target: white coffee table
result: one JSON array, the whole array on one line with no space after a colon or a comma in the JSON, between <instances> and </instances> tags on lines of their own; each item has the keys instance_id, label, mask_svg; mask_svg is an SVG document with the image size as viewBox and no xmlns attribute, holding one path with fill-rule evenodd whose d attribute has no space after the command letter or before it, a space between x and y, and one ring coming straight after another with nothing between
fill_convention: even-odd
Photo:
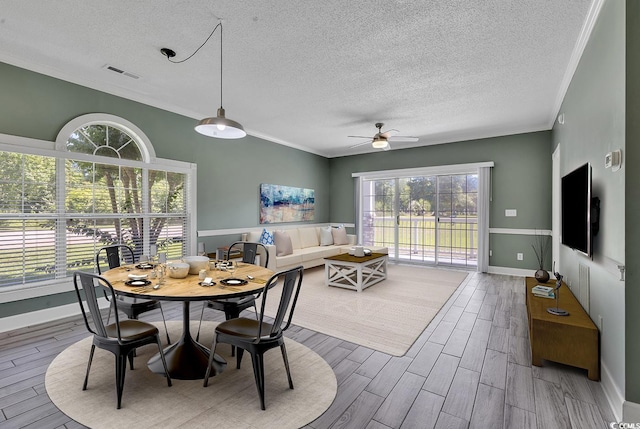
<instances>
[{"instance_id":1,"label":"white coffee table","mask_svg":"<svg viewBox=\"0 0 640 429\"><path fill-rule=\"evenodd\" d=\"M384 280L387 278L387 268L388 254L374 253L368 256L358 257L347 253L325 258L325 285L332 286L355 290L360 292L364 289Z\"/></svg>"}]
</instances>

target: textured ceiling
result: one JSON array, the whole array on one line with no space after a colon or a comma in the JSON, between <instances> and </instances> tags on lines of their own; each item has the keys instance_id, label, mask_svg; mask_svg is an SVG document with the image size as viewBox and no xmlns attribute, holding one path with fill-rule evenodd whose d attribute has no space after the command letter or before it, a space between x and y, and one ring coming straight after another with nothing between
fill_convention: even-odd
<instances>
[{"instance_id":1,"label":"textured ceiling","mask_svg":"<svg viewBox=\"0 0 640 429\"><path fill-rule=\"evenodd\" d=\"M214 115L220 104L220 41L218 31L194 57L181 64L171 64L159 51L163 46L175 50L179 61L196 51L222 17L224 26L223 103L228 117L243 124L249 134L329 157L374 151L369 145L348 148L361 141L347 135L375 135L375 121L398 130L400 134L420 137L419 143L394 143L391 149L550 129L557 114L594 0L504 0L288 1L118 0L100 1L74 0L2 0L0 11L0 61L5 62L199 119ZM136 75L138 79L107 71L106 64Z\"/></svg>"}]
</instances>

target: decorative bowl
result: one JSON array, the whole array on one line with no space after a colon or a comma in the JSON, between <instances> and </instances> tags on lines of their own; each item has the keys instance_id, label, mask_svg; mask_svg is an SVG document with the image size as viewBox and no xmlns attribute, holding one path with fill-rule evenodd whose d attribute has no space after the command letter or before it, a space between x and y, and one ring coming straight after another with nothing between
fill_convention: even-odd
<instances>
[{"instance_id":1,"label":"decorative bowl","mask_svg":"<svg viewBox=\"0 0 640 429\"><path fill-rule=\"evenodd\" d=\"M168 275L172 278L179 278L177 279L185 278L189 274L190 270L190 266L188 263L180 262L171 262L167 263Z\"/></svg>"},{"instance_id":2,"label":"decorative bowl","mask_svg":"<svg viewBox=\"0 0 640 429\"><path fill-rule=\"evenodd\" d=\"M203 269L208 270L209 268L209 258L206 256L185 256L182 261L186 263L190 266L189 270L189 274L199 274L199 271Z\"/></svg>"}]
</instances>

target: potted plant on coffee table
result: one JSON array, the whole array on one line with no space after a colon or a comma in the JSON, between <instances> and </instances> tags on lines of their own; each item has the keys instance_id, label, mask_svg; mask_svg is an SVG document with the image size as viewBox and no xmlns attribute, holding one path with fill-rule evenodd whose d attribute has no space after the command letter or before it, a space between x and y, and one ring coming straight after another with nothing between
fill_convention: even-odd
<instances>
[{"instance_id":1,"label":"potted plant on coffee table","mask_svg":"<svg viewBox=\"0 0 640 429\"><path fill-rule=\"evenodd\" d=\"M536 233L534 242L532 245L538 264L538 270L536 271L534 276L539 283L546 283L550 277L549 272L545 270L544 265L550 248L551 238L549 235L544 234L540 233Z\"/></svg>"}]
</instances>

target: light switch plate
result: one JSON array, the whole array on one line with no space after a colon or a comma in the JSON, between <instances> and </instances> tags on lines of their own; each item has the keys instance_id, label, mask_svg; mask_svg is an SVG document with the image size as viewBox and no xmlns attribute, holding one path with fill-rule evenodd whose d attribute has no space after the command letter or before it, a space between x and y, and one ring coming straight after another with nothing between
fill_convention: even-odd
<instances>
[{"instance_id":1,"label":"light switch plate","mask_svg":"<svg viewBox=\"0 0 640 429\"><path fill-rule=\"evenodd\" d=\"M506 209L505 212L505 216L508 217L516 217L517 215L517 210L515 209Z\"/></svg>"}]
</instances>

